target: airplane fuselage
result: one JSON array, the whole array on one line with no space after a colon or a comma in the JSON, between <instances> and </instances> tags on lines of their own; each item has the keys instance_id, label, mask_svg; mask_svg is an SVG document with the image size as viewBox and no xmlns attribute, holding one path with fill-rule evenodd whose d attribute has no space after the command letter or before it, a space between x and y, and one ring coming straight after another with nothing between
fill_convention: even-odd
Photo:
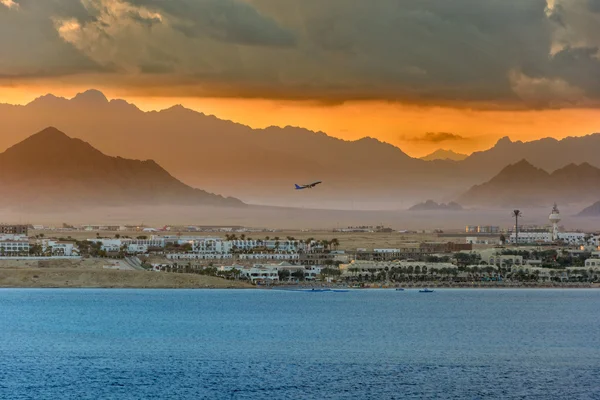
<instances>
[{"instance_id":1,"label":"airplane fuselage","mask_svg":"<svg viewBox=\"0 0 600 400\"><path fill-rule=\"evenodd\" d=\"M295 187L296 190L309 189L313 188L317 185L322 183L321 181L317 181L310 184L304 185L300 185L296 184Z\"/></svg>"}]
</instances>

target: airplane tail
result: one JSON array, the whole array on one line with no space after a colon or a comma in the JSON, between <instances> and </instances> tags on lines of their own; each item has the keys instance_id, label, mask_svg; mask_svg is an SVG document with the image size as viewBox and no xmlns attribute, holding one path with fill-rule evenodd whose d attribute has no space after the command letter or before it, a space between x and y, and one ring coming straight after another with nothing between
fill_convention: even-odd
<instances>
[{"instance_id":1,"label":"airplane tail","mask_svg":"<svg viewBox=\"0 0 600 400\"><path fill-rule=\"evenodd\" d=\"M298 190L303 188L297 184L295 184L295 189Z\"/></svg>"}]
</instances>

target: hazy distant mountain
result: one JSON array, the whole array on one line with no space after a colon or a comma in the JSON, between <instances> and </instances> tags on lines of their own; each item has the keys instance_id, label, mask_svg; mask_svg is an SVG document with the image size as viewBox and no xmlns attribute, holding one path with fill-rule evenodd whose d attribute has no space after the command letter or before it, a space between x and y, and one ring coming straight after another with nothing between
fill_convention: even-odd
<instances>
[{"instance_id":1,"label":"hazy distant mountain","mask_svg":"<svg viewBox=\"0 0 600 400\"><path fill-rule=\"evenodd\" d=\"M106 154L128 158L156 160L176 177L189 185L240 198L247 203L286 205L306 207L373 208L405 208L404 202L412 201L434 194L439 197L440 190L453 194L470 186L474 182L469 178L440 168L437 164L412 158L396 147L369 137L354 141L344 141L322 133L294 127L257 129L209 116L178 106L157 112L143 112L132 105L120 100L108 101L99 91L88 91L69 100L49 95L37 99L25 106L0 105L0 119L7 134L0 136L0 148L21 140L31 132L52 125L90 143ZM325 183L315 190L299 192L294 190L294 184L301 184L319 180Z\"/></svg>"},{"instance_id":2,"label":"hazy distant mountain","mask_svg":"<svg viewBox=\"0 0 600 400\"><path fill-rule=\"evenodd\" d=\"M505 168L497 175L487 182L474 186L461 196L458 201L464 204L488 207L539 206L547 206L555 202L566 203L580 203L600 197L600 170L586 163L578 165L570 164L555 171L551 174L534 166L526 160L522 160Z\"/></svg>"},{"instance_id":3,"label":"hazy distant mountain","mask_svg":"<svg viewBox=\"0 0 600 400\"><path fill-rule=\"evenodd\" d=\"M440 160L461 161L465 159L469 156L468 155L457 153L451 150L439 149L426 156L420 158L421 160L428 161Z\"/></svg>"},{"instance_id":4,"label":"hazy distant mountain","mask_svg":"<svg viewBox=\"0 0 600 400\"><path fill-rule=\"evenodd\" d=\"M84 141L71 138L54 128L48 128L13 146L0 155L0 186L2 190L0 201L1 206L22 205L50 208L57 207L112 205L201 205L224 206L243 206L242 202L233 198L225 198L189 187L174 178L154 161L140 161L106 156Z\"/></svg>"},{"instance_id":5,"label":"hazy distant mountain","mask_svg":"<svg viewBox=\"0 0 600 400\"><path fill-rule=\"evenodd\" d=\"M157 112L145 112L122 100L109 101L99 91L87 91L69 100L50 95L43 96L24 106L0 105L0 118L3 130L0 136L0 150L26 138L32 133L51 125L89 143L105 154L127 158L155 160L175 177L188 185L242 199L247 203L293 206L355 209L366 208L404 209L423 198L434 198L446 201L454 199L474 185L491 179L508 164L524 159L541 168L552 170L574 162L587 162L595 166L600 166L597 150L600 146L600 134L562 140L546 139L526 143L512 142L507 138L501 140L490 150L475 153L461 161L434 160L426 161L409 157L395 146L370 138L353 141L340 140L321 133L295 127L256 129L176 106ZM318 189L298 192L293 189L295 183L302 184L318 180L325 182Z\"/></svg>"},{"instance_id":6,"label":"hazy distant mountain","mask_svg":"<svg viewBox=\"0 0 600 400\"><path fill-rule=\"evenodd\" d=\"M463 210L462 206L455 202L451 202L447 204L443 203L438 203L432 200L427 200L427 201L415 205L408 209L411 211L434 211L438 210L449 211L458 211Z\"/></svg>"},{"instance_id":7,"label":"hazy distant mountain","mask_svg":"<svg viewBox=\"0 0 600 400\"><path fill-rule=\"evenodd\" d=\"M577 214L577 216L586 217L600 217L600 201L597 201L597 202L588 207L587 207Z\"/></svg>"},{"instance_id":8,"label":"hazy distant mountain","mask_svg":"<svg viewBox=\"0 0 600 400\"><path fill-rule=\"evenodd\" d=\"M596 167L600 167L600 160L595 155L600 147L600 132L585 136L577 137L569 137L559 140L552 138L546 138L529 142L512 141L507 137L500 139L491 149L473 153L460 164L466 168L482 168L488 171L499 170L507 165L524 159L534 165L547 171L553 171L569 164L586 162Z\"/></svg>"}]
</instances>

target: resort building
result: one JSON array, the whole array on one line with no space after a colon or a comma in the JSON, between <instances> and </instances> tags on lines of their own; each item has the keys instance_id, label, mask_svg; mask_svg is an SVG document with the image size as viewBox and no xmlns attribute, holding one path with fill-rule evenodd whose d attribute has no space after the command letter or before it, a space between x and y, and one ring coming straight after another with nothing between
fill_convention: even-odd
<instances>
[{"instance_id":1,"label":"resort building","mask_svg":"<svg viewBox=\"0 0 600 400\"><path fill-rule=\"evenodd\" d=\"M482 226L468 225L465 229L465 233L469 233L476 234L474 233L485 234L499 234L500 232L500 227L498 226L492 226L488 225L486 226Z\"/></svg>"},{"instance_id":2,"label":"resort building","mask_svg":"<svg viewBox=\"0 0 600 400\"><path fill-rule=\"evenodd\" d=\"M240 271L240 277L247 279L253 282L259 281L270 282L279 282L280 278L279 274L285 270L287 273L286 281L297 281L297 273L301 272L304 276L304 280L316 280L321 273L322 269L318 266L312 266L308 267L300 266L285 262L275 264L255 264L251 266L234 265L228 266L222 266L218 268L218 271L223 272L228 272L234 270L234 269Z\"/></svg>"},{"instance_id":3,"label":"resort building","mask_svg":"<svg viewBox=\"0 0 600 400\"><path fill-rule=\"evenodd\" d=\"M79 256L79 250L75 246L73 242L64 241L48 240L42 240L42 250L44 254L48 253L52 256L63 257L70 257Z\"/></svg>"},{"instance_id":4,"label":"resort building","mask_svg":"<svg viewBox=\"0 0 600 400\"><path fill-rule=\"evenodd\" d=\"M433 271L444 269L450 269L454 270L458 268L456 265L449 263L434 263L411 261L375 262L377 261L361 261L355 260L351 262L352 263L340 265L340 269L342 273L342 277L344 277L374 274L381 272L386 272L392 270L392 268L400 268L407 271L407 273L426 273Z\"/></svg>"},{"instance_id":5,"label":"resort building","mask_svg":"<svg viewBox=\"0 0 600 400\"><path fill-rule=\"evenodd\" d=\"M570 245L585 245L589 237L585 233L579 232L560 232L558 223L561 221L560 213L556 204L555 203L548 218L550 223L550 227L526 228L521 228L518 233L514 232L510 235L509 240L510 243L516 244L518 239L518 244L534 244L553 243L561 241Z\"/></svg>"},{"instance_id":6,"label":"resort building","mask_svg":"<svg viewBox=\"0 0 600 400\"><path fill-rule=\"evenodd\" d=\"M472 251L473 245L469 243L437 242L425 242L416 246L391 249L375 249L371 251L364 249L357 249L355 256L355 260L370 261L388 261L412 259L420 259L426 256L437 254L447 254L462 251Z\"/></svg>"},{"instance_id":7,"label":"resort building","mask_svg":"<svg viewBox=\"0 0 600 400\"><path fill-rule=\"evenodd\" d=\"M288 262L295 261L299 261L300 257L299 253L249 253L247 254L239 254L238 259L241 260L269 260L290 261Z\"/></svg>"},{"instance_id":8,"label":"resort building","mask_svg":"<svg viewBox=\"0 0 600 400\"><path fill-rule=\"evenodd\" d=\"M0 235L20 235L27 236L28 234L28 226L26 225L6 225L2 224L4 225L0 225Z\"/></svg>"},{"instance_id":9,"label":"resort building","mask_svg":"<svg viewBox=\"0 0 600 400\"><path fill-rule=\"evenodd\" d=\"M585 261L585 267L595 269L595 268L600 269L600 258L591 258L586 260Z\"/></svg>"},{"instance_id":10,"label":"resort building","mask_svg":"<svg viewBox=\"0 0 600 400\"><path fill-rule=\"evenodd\" d=\"M474 245L483 245L498 244L499 240L487 237L475 236L469 236L467 237L466 238L466 243Z\"/></svg>"},{"instance_id":11,"label":"resort building","mask_svg":"<svg viewBox=\"0 0 600 400\"><path fill-rule=\"evenodd\" d=\"M179 253L167 253L166 258L170 260L226 260L234 258L232 254L200 253L192 253L194 252L186 253L181 252Z\"/></svg>"},{"instance_id":12,"label":"resort building","mask_svg":"<svg viewBox=\"0 0 600 400\"><path fill-rule=\"evenodd\" d=\"M239 239L227 240L217 237L185 236L177 236L172 235L160 237L167 244L180 244L178 245L191 244L193 252L202 253L214 253L218 254L235 253L240 253L258 250L267 250L271 252L304 252L317 251L323 249L323 245L316 241L311 241L309 244L299 240L277 239Z\"/></svg>"},{"instance_id":13,"label":"resort building","mask_svg":"<svg viewBox=\"0 0 600 400\"><path fill-rule=\"evenodd\" d=\"M0 235L0 256L6 256L10 257L19 256L25 256L29 255L30 245L28 237L24 235L4 234L6 235Z\"/></svg>"},{"instance_id":14,"label":"resort building","mask_svg":"<svg viewBox=\"0 0 600 400\"><path fill-rule=\"evenodd\" d=\"M96 239L88 239L89 242L100 243L101 247L101 250L108 252L119 252L122 250L130 254L146 254L151 248L160 249L165 248L165 242L162 238L140 239L118 238L112 239L98 238Z\"/></svg>"},{"instance_id":15,"label":"resort building","mask_svg":"<svg viewBox=\"0 0 600 400\"><path fill-rule=\"evenodd\" d=\"M579 232L562 232L554 233L550 229L543 231L527 231L523 232L519 231L518 236L518 244L532 244L551 243L555 242L554 237L556 236L558 241L562 241L570 245L581 245L586 243L586 234ZM515 244L516 242L516 235L514 231L509 238L509 242Z\"/></svg>"}]
</instances>

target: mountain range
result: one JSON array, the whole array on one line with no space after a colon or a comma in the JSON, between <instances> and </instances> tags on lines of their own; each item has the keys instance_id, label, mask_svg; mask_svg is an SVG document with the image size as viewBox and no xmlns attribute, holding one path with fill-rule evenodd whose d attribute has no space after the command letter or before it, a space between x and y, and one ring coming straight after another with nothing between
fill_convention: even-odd
<instances>
[{"instance_id":1,"label":"mountain range","mask_svg":"<svg viewBox=\"0 0 600 400\"><path fill-rule=\"evenodd\" d=\"M420 158L421 160L428 161L442 160L455 161L461 161L467 158L469 156L467 155L455 152L451 150L439 149L426 156Z\"/></svg>"},{"instance_id":2,"label":"mountain range","mask_svg":"<svg viewBox=\"0 0 600 400\"><path fill-rule=\"evenodd\" d=\"M411 211L440 211L438 210L445 211L459 211L464 210L460 204L453 202L447 204L443 203L438 203L432 200L427 200L427 201L417 204L408 209Z\"/></svg>"},{"instance_id":3,"label":"mountain range","mask_svg":"<svg viewBox=\"0 0 600 400\"><path fill-rule=\"evenodd\" d=\"M520 162L507 166L497 175L490 180L482 184L474 186L459 197L458 201L465 205L497 208L531 206L549 206L556 202L565 204L583 203L597 200L600 196L600 170L588 163L570 164L551 173L536 167L526 160L521 160Z\"/></svg>"},{"instance_id":4,"label":"mountain range","mask_svg":"<svg viewBox=\"0 0 600 400\"><path fill-rule=\"evenodd\" d=\"M72 139L55 128L48 128L11 147L0 155L0 185L2 192L0 202L3 206L24 205L35 208L42 207L47 209L101 206L174 205L245 206L242 202L234 198L226 198L189 187L176 179L152 160L142 161L107 156L80 139Z\"/></svg>"},{"instance_id":5,"label":"mountain range","mask_svg":"<svg viewBox=\"0 0 600 400\"><path fill-rule=\"evenodd\" d=\"M24 106L0 104L0 118L3 122L3 133L0 137L0 150L5 149L47 126L54 126L74 137L90 143L102 153L115 157L154 160L184 184L240 199L246 203L287 206L351 209L405 209L424 198L447 202L457 199L474 185L490 180L509 164L525 159L537 167L553 171L575 162L586 162L595 167L600 167L596 154L600 144L600 134L556 140L544 139L523 143L504 138L489 150L474 153L461 161L439 160L428 161L411 157L394 146L369 137L354 141L347 141L331 137L324 133L293 127L256 129L177 106L161 111L144 112L122 100L108 100L101 92L90 90L69 99L48 95L39 98ZM293 191L294 183L302 184L318 180L324 181L317 191Z\"/></svg>"},{"instance_id":6,"label":"mountain range","mask_svg":"<svg viewBox=\"0 0 600 400\"><path fill-rule=\"evenodd\" d=\"M587 207L577 214L577 216L582 217L599 217L600 215L600 201L598 201L593 204L592 205Z\"/></svg>"}]
</instances>

